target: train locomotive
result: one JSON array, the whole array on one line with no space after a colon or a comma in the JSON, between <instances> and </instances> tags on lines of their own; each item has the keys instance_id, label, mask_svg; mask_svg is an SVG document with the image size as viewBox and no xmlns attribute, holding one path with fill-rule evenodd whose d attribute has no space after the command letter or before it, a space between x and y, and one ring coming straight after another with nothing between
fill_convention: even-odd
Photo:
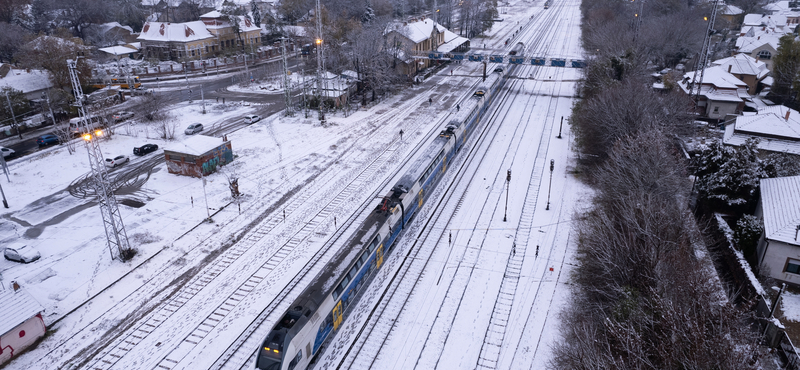
<instances>
[{"instance_id":1,"label":"train locomotive","mask_svg":"<svg viewBox=\"0 0 800 370\"><path fill-rule=\"evenodd\" d=\"M490 74L476 89L473 95L460 104L460 108L454 113L446 126L414 162L410 168L383 198L355 233L295 301L267 335L258 351L256 368L263 370L282 370L305 369L314 361L331 333L341 327L350 307L356 300L361 290L383 265L387 254L392 250L398 237L435 188L457 153L472 133L494 97L505 81L502 71Z\"/></svg>"}]
</instances>

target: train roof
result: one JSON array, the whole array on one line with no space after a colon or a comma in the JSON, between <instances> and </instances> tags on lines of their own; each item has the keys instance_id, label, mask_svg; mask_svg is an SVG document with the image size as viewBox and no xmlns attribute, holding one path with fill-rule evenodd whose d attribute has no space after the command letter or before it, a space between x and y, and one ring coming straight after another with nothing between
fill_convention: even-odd
<instances>
[{"instance_id":1,"label":"train roof","mask_svg":"<svg viewBox=\"0 0 800 370\"><path fill-rule=\"evenodd\" d=\"M400 187L402 187L407 191L412 188L414 184L424 172L432 161L444 147L448 140L448 137L437 136L434 140L425 150L413 163L413 164L409 169L394 186L392 190L396 190Z\"/></svg>"},{"instance_id":2,"label":"train roof","mask_svg":"<svg viewBox=\"0 0 800 370\"><path fill-rule=\"evenodd\" d=\"M378 229L378 227L384 223L388 216L386 212L378 213L373 210L360 227L346 242L327 263L314 279L294 302L291 307L301 306L310 300L316 304L315 311L333 289L336 283L350 265L360 254L364 250L371 238Z\"/></svg>"}]
</instances>

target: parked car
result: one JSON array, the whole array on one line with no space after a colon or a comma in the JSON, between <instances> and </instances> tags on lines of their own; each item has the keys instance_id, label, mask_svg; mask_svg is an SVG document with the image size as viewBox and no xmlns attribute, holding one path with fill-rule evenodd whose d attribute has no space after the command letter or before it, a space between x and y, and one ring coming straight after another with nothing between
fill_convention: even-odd
<instances>
[{"instance_id":1,"label":"parked car","mask_svg":"<svg viewBox=\"0 0 800 370\"><path fill-rule=\"evenodd\" d=\"M4 147L0 147L0 152L2 152L3 159L4 158L5 158L15 155L15 151L12 149Z\"/></svg>"},{"instance_id":2,"label":"parked car","mask_svg":"<svg viewBox=\"0 0 800 370\"><path fill-rule=\"evenodd\" d=\"M195 123L190 125L186 128L185 133L187 135L191 135L199 132L203 130L203 125L200 123Z\"/></svg>"},{"instance_id":3,"label":"parked car","mask_svg":"<svg viewBox=\"0 0 800 370\"><path fill-rule=\"evenodd\" d=\"M37 143L40 147L45 146L52 144L57 144L60 142L58 136L57 136L53 134L48 134L40 136L37 139Z\"/></svg>"},{"instance_id":4,"label":"parked car","mask_svg":"<svg viewBox=\"0 0 800 370\"><path fill-rule=\"evenodd\" d=\"M113 168L119 165L129 162L130 159L125 155L120 155L116 157L112 159L113 158L107 158L105 159L105 163L106 167L110 167Z\"/></svg>"},{"instance_id":5,"label":"parked car","mask_svg":"<svg viewBox=\"0 0 800 370\"><path fill-rule=\"evenodd\" d=\"M134 113L132 112L122 111L124 112L119 112L112 115L112 118L117 122L118 122L134 117Z\"/></svg>"},{"instance_id":6,"label":"parked car","mask_svg":"<svg viewBox=\"0 0 800 370\"><path fill-rule=\"evenodd\" d=\"M16 243L4 249L4 256L7 260L19 262L24 263L29 263L38 260L41 256L39 252L32 247L24 244Z\"/></svg>"},{"instance_id":7,"label":"parked car","mask_svg":"<svg viewBox=\"0 0 800 370\"><path fill-rule=\"evenodd\" d=\"M134 147L133 150L133 154L135 155L142 156L157 150L158 146L154 144L146 144L140 147Z\"/></svg>"},{"instance_id":8,"label":"parked car","mask_svg":"<svg viewBox=\"0 0 800 370\"><path fill-rule=\"evenodd\" d=\"M245 116L244 121L245 123L250 124L258 122L261 118L260 116L256 115L247 115L249 116Z\"/></svg>"}]
</instances>

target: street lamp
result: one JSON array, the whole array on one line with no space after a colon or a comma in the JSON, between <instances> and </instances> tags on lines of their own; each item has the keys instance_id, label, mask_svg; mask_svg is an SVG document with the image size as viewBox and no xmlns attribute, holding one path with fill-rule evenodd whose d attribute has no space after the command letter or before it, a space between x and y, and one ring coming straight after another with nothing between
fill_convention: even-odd
<instances>
[{"instance_id":1,"label":"street lamp","mask_svg":"<svg viewBox=\"0 0 800 370\"><path fill-rule=\"evenodd\" d=\"M552 185L552 179L554 168L554 159L551 159L550 164L550 179L548 191L547 203L546 210L549 210L550 204L550 197Z\"/></svg>"},{"instance_id":2,"label":"street lamp","mask_svg":"<svg viewBox=\"0 0 800 370\"><path fill-rule=\"evenodd\" d=\"M507 207L508 203L509 189L511 177L511 171L509 168L507 171L506 184L507 184L506 195L506 199L505 206L504 217L503 221L506 222L507 220Z\"/></svg>"}]
</instances>

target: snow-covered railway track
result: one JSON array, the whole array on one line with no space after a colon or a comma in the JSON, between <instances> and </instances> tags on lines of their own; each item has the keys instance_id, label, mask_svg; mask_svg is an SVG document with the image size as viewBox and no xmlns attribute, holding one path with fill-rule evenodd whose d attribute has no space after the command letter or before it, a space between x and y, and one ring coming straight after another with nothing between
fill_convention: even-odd
<instances>
[{"instance_id":1,"label":"snow-covered railway track","mask_svg":"<svg viewBox=\"0 0 800 370\"><path fill-rule=\"evenodd\" d=\"M358 172L353 180L345 180L349 177L341 176L332 184L321 179L303 191L290 201L284 208L289 216L308 220L288 240L273 251L266 261L253 272L210 313L203 318L184 338L157 363L156 368L171 369L176 365L209 333L220 323L230 310L266 278L305 240L319 228L331 222L326 222L335 212L339 211L342 204L352 196L364 191L370 180L383 166L396 159L393 145L375 150L368 158L370 162L359 168L354 170ZM142 343L192 300L235 262L252 248L261 242L265 236L284 229L283 214L272 216L218 257L185 285L159 305L129 330L119 337L88 363L90 369L109 369L113 367L132 350ZM309 219L308 214L318 208L311 199L321 195L329 201ZM396 117L402 117L417 107L412 104ZM421 105L425 98L420 96L416 103ZM371 134L379 131L376 125ZM155 353L163 353L163 349Z\"/></svg>"},{"instance_id":2,"label":"snow-covered railway track","mask_svg":"<svg viewBox=\"0 0 800 370\"><path fill-rule=\"evenodd\" d=\"M355 336L344 355L332 355L340 359L334 365L326 358L319 368L332 368L365 369L374 368L387 341L418 284L429 274L436 271L427 271L436 245L450 245L450 236L444 232L450 227L450 221L463 203L466 186L475 179L461 180L464 189L456 189L452 194L448 193L434 208L437 214L423 226L423 232L415 238L414 245L403 249L408 251L396 272L381 294L377 304L366 309L369 313L360 330L351 330L350 337ZM522 263L527 245L527 236L520 236L526 240L510 254L505 264L504 276L494 305L476 366L483 368L496 368L506 326L521 273ZM546 123L539 128L539 142L529 177L524 206L516 229L518 233L530 234L533 224L533 217L546 159L558 97L560 93L561 84L544 94L529 94L528 99L535 100L543 96L549 100L543 104L547 106ZM443 316L444 323L429 333L446 331L449 335L457 312L466 296L466 291L471 282L483 244L479 247L464 249L453 277L447 289L447 295L436 312L450 313ZM538 39L534 47L540 47L542 39L549 39L548 44L553 44L554 37L553 25L560 14L553 11L548 19L549 36ZM510 158L503 163L514 162L514 156L522 142L511 142L505 152ZM417 359L416 368L429 368L443 366L437 359L435 363L421 363L423 350ZM433 346L441 348L441 337L433 338L429 336L427 341L435 342ZM487 226L479 220L470 228L477 230ZM487 199L484 207L493 207L498 199ZM516 129L512 137L526 136ZM515 105L526 106L535 104L514 102ZM487 161L485 151L478 162ZM450 201L456 194L461 194L456 202ZM457 307L444 307L448 301ZM527 130L527 125L522 125L521 131ZM397 276L403 277L394 282ZM515 90L513 85L508 90Z\"/></svg>"}]
</instances>

